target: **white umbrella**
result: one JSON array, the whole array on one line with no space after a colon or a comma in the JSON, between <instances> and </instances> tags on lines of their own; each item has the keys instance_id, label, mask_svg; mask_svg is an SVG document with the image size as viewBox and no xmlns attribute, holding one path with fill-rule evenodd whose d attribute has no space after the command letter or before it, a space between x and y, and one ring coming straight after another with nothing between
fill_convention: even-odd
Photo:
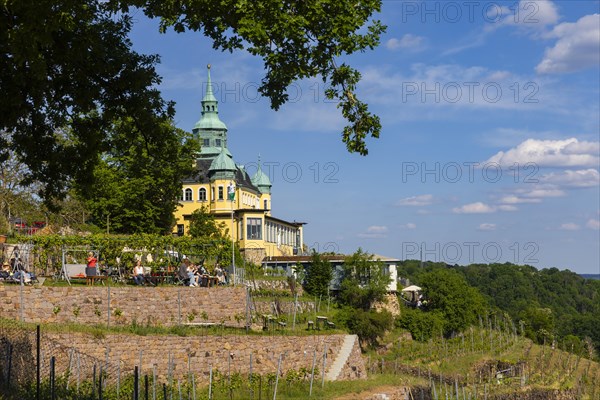
<instances>
[{"instance_id":1,"label":"white umbrella","mask_svg":"<svg viewBox=\"0 0 600 400\"><path fill-rule=\"evenodd\" d=\"M403 289L402 288L402 292L417 292L422 290L423 289L415 285L412 285L407 287Z\"/></svg>"}]
</instances>

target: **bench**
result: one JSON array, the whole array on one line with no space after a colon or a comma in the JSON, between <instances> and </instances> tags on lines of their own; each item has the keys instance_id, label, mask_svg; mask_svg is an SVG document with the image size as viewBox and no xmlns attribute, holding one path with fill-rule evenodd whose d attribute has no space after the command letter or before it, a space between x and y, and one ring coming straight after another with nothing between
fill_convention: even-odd
<instances>
[{"instance_id":1,"label":"bench","mask_svg":"<svg viewBox=\"0 0 600 400\"><path fill-rule=\"evenodd\" d=\"M314 327L314 323L311 319L310 321L309 319L308 324L307 330L312 330L310 329L314 330L315 329Z\"/></svg>"},{"instance_id":2,"label":"bench","mask_svg":"<svg viewBox=\"0 0 600 400\"><path fill-rule=\"evenodd\" d=\"M335 323L334 323L330 321L326 321L326 327L329 329L335 329Z\"/></svg>"}]
</instances>

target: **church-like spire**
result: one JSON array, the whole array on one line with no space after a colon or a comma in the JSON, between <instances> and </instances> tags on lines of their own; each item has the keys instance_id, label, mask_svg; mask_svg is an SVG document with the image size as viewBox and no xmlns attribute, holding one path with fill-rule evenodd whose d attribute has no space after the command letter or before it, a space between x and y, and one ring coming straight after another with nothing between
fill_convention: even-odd
<instances>
[{"instance_id":1,"label":"church-like spire","mask_svg":"<svg viewBox=\"0 0 600 400\"><path fill-rule=\"evenodd\" d=\"M215 104L213 105L217 106L218 104L217 100L214 96L212 88L212 85L210 73L211 66L209 63L207 66L207 86L206 93L202 101L203 106L206 102L210 102ZM216 111L216 107L215 108L215 112Z\"/></svg>"},{"instance_id":2,"label":"church-like spire","mask_svg":"<svg viewBox=\"0 0 600 400\"><path fill-rule=\"evenodd\" d=\"M202 106L201 118L195 125L193 129L193 133L200 141L202 146L200 156L204 158L209 157L209 158L216 157L220 152L222 147L225 147L225 152L229 154L227 147L227 126L219 119L218 110L218 102L214 95L212 85L210 71L211 67L209 63L207 66L207 86L205 94L201 102Z\"/></svg>"}]
</instances>

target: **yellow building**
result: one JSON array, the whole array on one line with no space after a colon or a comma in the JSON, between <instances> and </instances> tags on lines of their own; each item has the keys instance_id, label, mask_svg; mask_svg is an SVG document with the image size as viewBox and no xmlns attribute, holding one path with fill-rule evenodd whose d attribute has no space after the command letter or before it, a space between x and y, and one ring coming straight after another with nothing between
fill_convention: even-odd
<instances>
[{"instance_id":1,"label":"yellow building","mask_svg":"<svg viewBox=\"0 0 600 400\"><path fill-rule=\"evenodd\" d=\"M302 250L303 238L303 223L286 221L272 216L271 189L272 185L268 176L262 172L259 159L257 172L251 178L242 165L236 164L227 146L227 127L218 117L218 103L212 90L209 65L208 67L208 81L206 93L202 101L201 119L193 127L193 134L201 142L201 149L196 161L196 173L182 182L182 194L180 206L174 214L177 222L174 234L183 235L188 231L191 214L199 208L203 207L216 217L217 223L223 223L247 260L259 263L266 257L286 256L298 254Z\"/></svg>"}]
</instances>

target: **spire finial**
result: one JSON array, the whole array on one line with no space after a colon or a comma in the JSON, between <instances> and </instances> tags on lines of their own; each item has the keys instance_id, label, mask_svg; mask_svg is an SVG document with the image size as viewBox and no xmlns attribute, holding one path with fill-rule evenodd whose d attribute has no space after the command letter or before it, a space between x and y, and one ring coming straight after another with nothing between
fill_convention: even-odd
<instances>
[{"instance_id":1,"label":"spire finial","mask_svg":"<svg viewBox=\"0 0 600 400\"><path fill-rule=\"evenodd\" d=\"M211 64L207 64L207 86L205 95L203 101L212 101L216 102L217 101L213 94L211 76L210 74ZM211 109L211 111L216 111L216 109Z\"/></svg>"}]
</instances>

